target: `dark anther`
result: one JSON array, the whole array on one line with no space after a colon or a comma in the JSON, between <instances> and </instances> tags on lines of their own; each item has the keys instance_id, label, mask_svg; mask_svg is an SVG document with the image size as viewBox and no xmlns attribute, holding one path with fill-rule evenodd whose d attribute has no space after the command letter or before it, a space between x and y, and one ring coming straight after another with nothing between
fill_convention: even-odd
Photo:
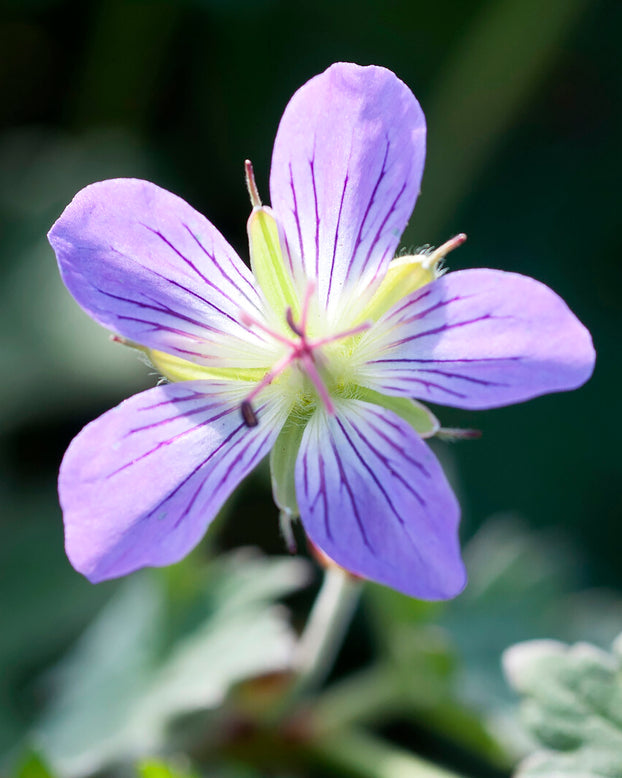
<instances>
[{"instance_id":1,"label":"dark anther","mask_svg":"<svg viewBox=\"0 0 622 778\"><path fill-rule=\"evenodd\" d=\"M251 428L258 426L258 418L250 402L245 399L241 404L241 412L243 420L247 427Z\"/></svg>"},{"instance_id":2,"label":"dark anther","mask_svg":"<svg viewBox=\"0 0 622 778\"><path fill-rule=\"evenodd\" d=\"M286 310L286 321L288 325L293 332L300 337L302 337L303 333L298 326L294 320L292 310L290 306Z\"/></svg>"}]
</instances>

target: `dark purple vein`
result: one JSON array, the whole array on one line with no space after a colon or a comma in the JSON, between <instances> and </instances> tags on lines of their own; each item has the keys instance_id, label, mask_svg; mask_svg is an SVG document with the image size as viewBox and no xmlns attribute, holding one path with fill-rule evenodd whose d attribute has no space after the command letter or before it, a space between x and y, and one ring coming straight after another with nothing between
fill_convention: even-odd
<instances>
[{"instance_id":1,"label":"dark purple vein","mask_svg":"<svg viewBox=\"0 0 622 778\"><path fill-rule=\"evenodd\" d=\"M332 257L331 259L331 263L328 288L326 298L326 304L329 302L331 293L334 269L336 257L340 226L346 191L349 179L347 172L346 174L341 197L337 221L335 229L335 233Z\"/></svg>"},{"instance_id":2,"label":"dark purple vein","mask_svg":"<svg viewBox=\"0 0 622 778\"><path fill-rule=\"evenodd\" d=\"M401 304L399 308L394 308L390 310L390 319L397 317L402 311L408 307L417 303L429 296L435 290L426 285L418 296L414 298L407 298L406 301Z\"/></svg>"},{"instance_id":3,"label":"dark purple vein","mask_svg":"<svg viewBox=\"0 0 622 778\"><path fill-rule=\"evenodd\" d=\"M370 544L365 530L353 492L352 488L348 480L334 440L331 435L330 443L339 472L340 476L341 484L347 491L355 518L357 524L364 543L373 555L375 555L374 550Z\"/></svg>"},{"instance_id":4,"label":"dark purple vein","mask_svg":"<svg viewBox=\"0 0 622 778\"><path fill-rule=\"evenodd\" d=\"M401 446L394 441L380 428L371 422L368 421L370 428L389 445L428 478L432 476L424 464L413 458L406 452L405 447ZM405 437L404 432L400 425L373 409L369 409L369 413L377 418L384 424L395 430L402 439Z\"/></svg>"},{"instance_id":5,"label":"dark purple vein","mask_svg":"<svg viewBox=\"0 0 622 778\"><path fill-rule=\"evenodd\" d=\"M520 361L525 357L521 356L510 356L508 357L493 357L445 359L423 358L385 358L368 361L368 364L377 363L405 363L428 364L460 364L483 363L493 363L509 361Z\"/></svg>"},{"instance_id":6,"label":"dark purple vein","mask_svg":"<svg viewBox=\"0 0 622 778\"><path fill-rule=\"evenodd\" d=\"M312 186L314 201L316 225L315 230L315 278L319 278L319 267L320 245L319 235L320 227L320 221L315 173L314 169L315 157L313 156L309 162Z\"/></svg>"},{"instance_id":7,"label":"dark purple vein","mask_svg":"<svg viewBox=\"0 0 622 778\"><path fill-rule=\"evenodd\" d=\"M363 215L352 252L353 259L363 241L363 231L367 220L375 200L377 192L386 173L386 166L390 145L388 137L385 137L386 145L380 173L374 186L369 200Z\"/></svg>"},{"instance_id":8,"label":"dark purple vein","mask_svg":"<svg viewBox=\"0 0 622 778\"><path fill-rule=\"evenodd\" d=\"M145 268L164 280L194 297L213 309L220 314L239 326L239 320L233 315L227 312L210 300L204 297L194 290L169 277L159 273L152 268ZM178 249L164 236L160 232L155 232L163 241L167 245L185 262L199 272L185 255ZM240 306L234 301L222 290L209 281L203 276L201 276L210 287L215 289L229 302L237 308Z\"/></svg>"},{"instance_id":9,"label":"dark purple vein","mask_svg":"<svg viewBox=\"0 0 622 778\"><path fill-rule=\"evenodd\" d=\"M133 428L127 431L123 437L126 438L131 435L168 424L176 421L183 417L184 419L198 414L207 412L216 407L222 407L222 401L212 401L209 403L190 410L185 410L181 413L138 427ZM195 429L209 422L215 421L232 412L232 408L220 411L216 415L206 420L191 429ZM175 437L166 443L174 442Z\"/></svg>"},{"instance_id":10,"label":"dark purple vein","mask_svg":"<svg viewBox=\"0 0 622 778\"><path fill-rule=\"evenodd\" d=\"M399 385L395 386L384 382L389 380L405 382L409 384L416 384L424 386L429 391L432 389L437 389L460 399L466 399L467 395L461 393L450 389L440 384L422 379L412 375L392 374L388 373L383 379L382 388L386 391L404 391L404 387Z\"/></svg>"},{"instance_id":11,"label":"dark purple vein","mask_svg":"<svg viewBox=\"0 0 622 778\"><path fill-rule=\"evenodd\" d=\"M358 448L348 434L341 420L337 419L337 423L348 443L351 449L360 463L370 476L383 496L388 505L400 524L404 526L404 521L394 504L385 488L376 474L369 464L365 461ZM368 448L373 452L388 471L394 476L401 480L409 491L411 491L420 503L421 499L417 493L413 491L409 485L405 483L401 477L394 469L385 456L371 445L357 429L353 426L357 435Z\"/></svg>"},{"instance_id":12,"label":"dark purple vein","mask_svg":"<svg viewBox=\"0 0 622 778\"><path fill-rule=\"evenodd\" d=\"M168 501L178 493L192 478L198 472L210 462L210 460L220 452L222 448L229 444L242 430L247 430L246 424L243 422L237 427L203 460L171 491L147 514L142 518L147 519L157 511ZM174 524L175 529L177 527L184 516L187 515L187 508Z\"/></svg>"},{"instance_id":13,"label":"dark purple vein","mask_svg":"<svg viewBox=\"0 0 622 778\"><path fill-rule=\"evenodd\" d=\"M458 373L449 373L443 370L430 368L418 368L417 372L422 373L438 375L451 379L463 380L469 382L485 386L500 387L505 387L509 386L507 383L492 381Z\"/></svg>"},{"instance_id":14,"label":"dark purple vein","mask_svg":"<svg viewBox=\"0 0 622 778\"><path fill-rule=\"evenodd\" d=\"M426 501L419 493L392 465L387 457L370 442L369 438L364 435L353 425L354 430L364 446L371 450L376 456L387 468L393 477L402 483L406 490L412 494L422 507L426 507ZM398 448L398 451L403 458L408 459L404 451ZM400 515L398 518L401 525L405 525L403 520ZM375 428L371 424L370 428Z\"/></svg>"},{"instance_id":15,"label":"dark purple vein","mask_svg":"<svg viewBox=\"0 0 622 778\"><path fill-rule=\"evenodd\" d=\"M230 413L233 409L228 409L213 417L205 420L184 430L170 438L160 442L150 449L134 459L117 468L106 477L107 479L111 478L129 467L135 465L155 453L161 449L177 442L184 437L195 432L210 423ZM174 421L182 417L192 415L192 412L186 412L165 421Z\"/></svg>"},{"instance_id":16,"label":"dark purple vein","mask_svg":"<svg viewBox=\"0 0 622 778\"><path fill-rule=\"evenodd\" d=\"M301 227L295 188L294 186L292 165L290 161L289 165L290 181L290 187L292 194L293 204L292 213L294 217L297 229L300 249L300 257L304 264L304 250Z\"/></svg>"},{"instance_id":17,"label":"dark purple vein","mask_svg":"<svg viewBox=\"0 0 622 778\"><path fill-rule=\"evenodd\" d=\"M395 211L398 203L405 191L408 183L405 181L402 186L385 217L382 222L369 246L367 255L360 270L361 274L366 269L373 252L380 239L380 237L385 228L387 222Z\"/></svg>"},{"instance_id":18,"label":"dark purple vein","mask_svg":"<svg viewBox=\"0 0 622 778\"><path fill-rule=\"evenodd\" d=\"M133 307L137 307L141 309L149 310L184 321L201 329L220 335L229 335L225 331L181 313L161 303L157 305L152 302L148 303L129 298L95 287L94 288L103 295L127 304ZM118 318L132 320L133 317L118 315ZM181 333L183 334L192 337L189 333ZM151 299L144 293L142 294L149 299ZM141 321L139 318L135 321Z\"/></svg>"},{"instance_id":19,"label":"dark purple vein","mask_svg":"<svg viewBox=\"0 0 622 778\"><path fill-rule=\"evenodd\" d=\"M508 317L496 316L492 314L486 314L473 319L451 323L445 323L435 328L422 332L418 332L394 342L386 346L386 350L398 346L410 341L429 336L438 334L448 330L455 329L488 320L495 320L513 317Z\"/></svg>"},{"instance_id":20,"label":"dark purple vein","mask_svg":"<svg viewBox=\"0 0 622 778\"><path fill-rule=\"evenodd\" d=\"M452 298L440 300L435 303L426 309L400 318L399 325L406 325L416 321L422 320L430 314L443 308L449 305L460 301L467 298L465 298L458 295Z\"/></svg>"},{"instance_id":21,"label":"dark purple vein","mask_svg":"<svg viewBox=\"0 0 622 778\"><path fill-rule=\"evenodd\" d=\"M255 296L255 300L251 298L248 293L238 286L234 284L230 276L224 270L216 258L215 253L210 253L189 226L183 223L184 228L185 228L201 250L211 261L225 281L233 286L256 310L260 310L257 301L257 292L252 283L240 269L234 258L227 256L232 268L240 279L251 289ZM221 293L222 289L208 280L192 262L191 266L200 277L208 284ZM234 304L236 304L234 300L227 296L227 299Z\"/></svg>"}]
</instances>

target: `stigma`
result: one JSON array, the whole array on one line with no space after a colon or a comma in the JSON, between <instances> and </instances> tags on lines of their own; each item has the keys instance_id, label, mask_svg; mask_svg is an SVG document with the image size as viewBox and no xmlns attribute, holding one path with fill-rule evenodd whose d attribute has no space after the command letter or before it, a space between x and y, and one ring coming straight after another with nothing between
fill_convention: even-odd
<instances>
[{"instance_id":1,"label":"stigma","mask_svg":"<svg viewBox=\"0 0 622 778\"><path fill-rule=\"evenodd\" d=\"M362 333L371 326L369 322L365 322L353 328L341 331L335 334L317 338L311 338L308 333L309 311L315 288L314 281L309 281L307 285L302 303L300 316L296 321L291 307L285 308L284 317L289 331L287 335L273 329L242 311L240 315L241 321L246 326L256 328L286 346L286 352L269 370L242 402L240 408L242 418L247 427L255 427L260 422L252 403L263 389L290 367L295 366L306 376L314 388L319 400L329 415L334 415L335 411L334 403L326 384L322 348L327 345Z\"/></svg>"}]
</instances>

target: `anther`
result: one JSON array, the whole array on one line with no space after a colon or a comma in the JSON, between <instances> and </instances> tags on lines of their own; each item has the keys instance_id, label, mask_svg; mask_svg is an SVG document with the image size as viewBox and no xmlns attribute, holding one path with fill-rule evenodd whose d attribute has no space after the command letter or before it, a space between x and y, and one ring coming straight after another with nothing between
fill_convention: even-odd
<instances>
[{"instance_id":1,"label":"anther","mask_svg":"<svg viewBox=\"0 0 622 778\"><path fill-rule=\"evenodd\" d=\"M241 404L240 409L243 420L247 427L251 428L257 426L259 422L258 418L254 410L250 401L244 400Z\"/></svg>"}]
</instances>

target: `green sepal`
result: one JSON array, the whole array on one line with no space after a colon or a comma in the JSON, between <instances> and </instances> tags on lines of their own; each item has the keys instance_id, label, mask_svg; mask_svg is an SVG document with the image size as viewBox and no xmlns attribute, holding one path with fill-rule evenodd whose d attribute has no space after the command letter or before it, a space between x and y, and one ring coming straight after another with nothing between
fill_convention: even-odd
<instances>
[{"instance_id":1,"label":"green sepal","mask_svg":"<svg viewBox=\"0 0 622 778\"><path fill-rule=\"evenodd\" d=\"M297 456L306 424L306 420L290 416L280 433L270 454L270 464L272 487L274 500L278 507L291 519L300 516L296 498L295 481L295 468Z\"/></svg>"},{"instance_id":2,"label":"green sepal","mask_svg":"<svg viewBox=\"0 0 622 778\"><path fill-rule=\"evenodd\" d=\"M392 411L411 425L422 438L427 438L436 434L440 428L440 424L438 420L426 406L410 398L385 395L370 389L361 387L357 393L358 399L378 405Z\"/></svg>"},{"instance_id":3,"label":"green sepal","mask_svg":"<svg viewBox=\"0 0 622 778\"><path fill-rule=\"evenodd\" d=\"M384 279L361 315L361 320L370 320L375 321L406 296L434 280L438 275L435 264L428 266L426 255L402 256L391 261Z\"/></svg>"},{"instance_id":4,"label":"green sepal","mask_svg":"<svg viewBox=\"0 0 622 778\"><path fill-rule=\"evenodd\" d=\"M295 318L300 315L300 302L291 273L285 262L280 242L278 224L269 207L257 206L252 211L247 224L251 264L251 268L267 302L285 324L285 310L290 307Z\"/></svg>"},{"instance_id":5,"label":"green sepal","mask_svg":"<svg viewBox=\"0 0 622 778\"><path fill-rule=\"evenodd\" d=\"M222 379L236 381L244 381L255 382L261 380L266 372L266 368L208 368L163 352L145 348L141 348L154 366L164 377L173 382L197 380L217 380Z\"/></svg>"}]
</instances>

